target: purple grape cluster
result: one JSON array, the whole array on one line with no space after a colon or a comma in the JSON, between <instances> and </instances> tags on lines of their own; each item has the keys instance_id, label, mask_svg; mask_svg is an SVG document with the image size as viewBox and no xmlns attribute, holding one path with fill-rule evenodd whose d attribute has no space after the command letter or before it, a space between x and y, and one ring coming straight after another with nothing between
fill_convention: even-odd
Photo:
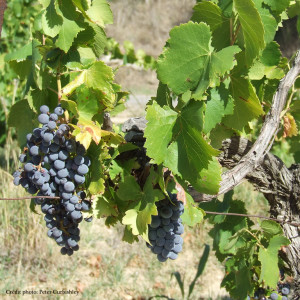
<instances>
[{"instance_id":1,"label":"purple grape cluster","mask_svg":"<svg viewBox=\"0 0 300 300\"><path fill-rule=\"evenodd\" d=\"M151 244L147 243L147 245L151 250L157 257L160 262L165 262L168 258L174 260L176 259L178 255L182 250L183 240L181 236L184 231L184 227L182 221L180 217L184 211L184 206L182 202L178 200L176 194L169 194L171 201L167 198L157 202L156 203L158 214L157 216L152 216L152 220L150 225L148 227L148 237Z\"/></svg>"},{"instance_id":2,"label":"purple grape cluster","mask_svg":"<svg viewBox=\"0 0 300 300\"><path fill-rule=\"evenodd\" d=\"M35 198L35 203L41 207L48 230L48 236L54 239L61 248L61 253L71 255L79 249L78 242L80 240L78 224L82 221L83 217L82 212L89 211L92 204L85 199L86 195L81 185L85 182L85 175L89 172L90 160L87 156L84 156L86 151L83 145L75 141L73 136L71 135L69 126L65 123L63 107L59 106L55 108L53 113L49 113L49 107L43 104L40 108L41 113L38 117L41 127L35 128L32 133L27 134L27 146L19 158L20 161L23 165L23 169L20 169L13 174L15 185L20 185L26 189L29 194L40 196L39 198ZM42 198L42 196L57 197L57 199L51 198ZM92 220L89 217L87 221Z\"/></svg>"}]
</instances>

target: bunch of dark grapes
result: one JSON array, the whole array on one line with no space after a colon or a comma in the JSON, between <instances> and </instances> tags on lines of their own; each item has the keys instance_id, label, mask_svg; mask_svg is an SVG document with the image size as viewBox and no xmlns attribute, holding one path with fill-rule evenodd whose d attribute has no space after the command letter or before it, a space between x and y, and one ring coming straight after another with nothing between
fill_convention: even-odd
<instances>
[{"instance_id":1,"label":"bunch of dark grapes","mask_svg":"<svg viewBox=\"0 0 300 300\"><path fill-rule=\"evenodd\" d=\"M157 257L160 262L165 262L168 258L174 260L176 259L178 255L182 250L183 240L181 236L184 231L184 227L182 221L180 217L184 211L184 206L182 202L178 200L176 194L170 194L171 201L167 198L163 200L156 202L158 212L158 216L152 216L152 220L150 225L148 227L148 237L151 244L147 243L147 245L151 250Z\"/></svg>"},{"instance_id":2,"label":"bunch of dark grapes","mask_svg":"<svg viewBox=\"0 0 300 300\"><path fill-rule=\"evenodd\" d=\"M86 195L81 186L85 181L85 175L89 172L90 160L85 154L85 150L84 146L74 140L69 127L65 121L63 108L59 106L55 108L53 113L49 113L49 108L45 105L40 107L41 114L37 117L42 126L35 129L27 135L27 146L19 158L20 162L23 163L23 169L20 169L13 174L15 185L22 185L30 194L40 196L34 200L37 205L41 205L41 210L45 214L44 218L48 231L48 236L54 239L61 248L61 253L71 255L79 249L78 242L80 239L80 232L78 225L83 219L82 212L89 211L91 205L89 201L85 200ZM56 199L52 198L44 198L41 196L56 197ZM90 218L85 220L90 222Z\"/></svg>"}]
</instances>

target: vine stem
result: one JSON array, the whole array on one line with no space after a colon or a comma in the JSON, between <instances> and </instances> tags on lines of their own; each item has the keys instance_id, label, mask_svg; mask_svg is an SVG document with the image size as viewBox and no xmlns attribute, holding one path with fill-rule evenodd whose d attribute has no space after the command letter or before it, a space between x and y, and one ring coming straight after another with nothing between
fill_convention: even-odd
<instances>
[{"instance_id":1,"label":"vine stem","mask_svg":"<svg viewBox=\"0 0 300 300\"><path fill-rule=\"evenodd\" d=\"M236 213L227 213L217 212L205 211L205 210L203 211L207 214L218 215L223 215L236 216L252 218L258 218L263 219L270 220L283 224L288 224L293 226L298 227L300 226L300 223L296 223L287 221L279 220L274 218L257 215L252 215Z\"/></svg>"}]
</instances>

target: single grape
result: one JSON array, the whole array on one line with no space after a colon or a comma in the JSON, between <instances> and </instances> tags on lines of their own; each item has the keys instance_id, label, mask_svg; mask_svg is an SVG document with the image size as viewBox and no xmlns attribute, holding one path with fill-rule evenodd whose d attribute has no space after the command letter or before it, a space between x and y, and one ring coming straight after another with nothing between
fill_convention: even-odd
<instances>
[{"instance_id":1,"label":"single grape","mask_svg":"<svg viewBox=\"0 0 300 300\"><path fill-rule=\"evenodd\" d=\"M287 287L283 287L281 291L283 295L288 295L290 293L290 289Z\"/></svg>"},{"instance_id":2,"label":"single grape","mask_svg":"<svg viewBox=\"0 0 300 300\"><path fill-rule=\"evenodd\" d=\"M90 202L89 202L85 200L81 202L82 208L81 207L82 211L89 211L91 207L91 206Z\"/></svg>"},{"instance_id":3,"label":"single grape","mask_svg":"<svg viewBox=\"0 0 300 300\"><path fill-rule=\"evenodd\" d=\"M75 157L74 160L75 164L79 166L84 163L84 157L80 155L79 155Z\"/></svg>"},{"instance_id":4,"label":"single grape","mask_svg":"<svg viewBox=\"0 0 300 300\"><path fill-rule=\"evenodd\" d=\"M77 174L74 174L74 178L75 182L79 184L83 184L85 181L85 177ZM71 173L70 171L69 173Z\"/></svg>"},{"instance_id":5,"label":"single grape","mask_svg":"<svg viewBox=\"0 0 300 300\"><path fill-rule=\"evenodd\" d=\"M24 166L24 170L27 172L31 172L34 168L33 164L32 163L28 163Z\"/></svg>"},{"instance_id":6,"label":"single grape","mask_svg":"<svg viewBox=\"0 0 300 300\"><path fill-rule=\"evenodd\" d=\"M88 173L89 170L87 165L83 164L81 164L78 168L77 170L78 174L82 175L86 175L84 174Z\"/></svg>"},{"instance_id":7,"label":"single grape","mask_svg":"<svg viewBox=\"0 0 300 300\"><path fill-rule=\"evenodd\" d=\"M40 112L43 114L47 114L49 111L49 107L46 105L42 105L40 108Z\"/></svg>"},{"instance_id":8,"label":"single grape","mask_svg":"<svg viewBox=\"0 0 300 300\"><path fill-rule=\"evenodd\" d=\"M19 161L22 163L25 163L27 159L27 155L23 153L23 155L22 153L19 157Z\"/></svg>"},{"instance_id":9,"label":"single grape","mask_svg":"<svg viewBox=\"0 0 300 300\"><path fill-rule=\"evenodd\" d=\"M150 226L152 228L158 228L160 226L161 222L161 220L159 216L152 216L152 220Z\"/></svg>"},{"instance_id":10,"label":"single grape","mask_svg":"<svg viewBox=\"0 0 300 300\"><path fill-rule=\"evenodd\" d=\"M162 254L158 254L157 257L160 262L164 262L168 259L164 257L163 256Z\"/></svg>"},{"instance_id":11,"label":"single grape","mask_svg":"<svg viewBox=\"0 0 300 300\"><path fill-rule=\"evenodd\" d=\"M75 195L70 198L70 203L75 204L77 204L79 200L77 196Z\"/></svg>"},{"instance_id":12,"label":"single grape","mask_svg":"<svg viewBox=\"0 0 300 300\"><path fill-rule=\"evenodd\" d=\"M54 130L56 127L56 122L51 120L52 121L49 121L47 125L48 125L48 127L50 130Z\"/></svg>"},{"instance_id":13,"label":"single grape","mask_svg":"<svg viewBox=\"0 0 300 300\"><path fill-rule=\"evenodd\" d=\"M161 216L164 218L170 218L172 216L173 212L171 208L172 207L167 206L165 207L163 207L160 211Z\"/></svg>"},{"instance_id":14,"label":"single grape","mask_svg":"<svg viewBox=\"0 0 300 300\"><path fill-rule=\"evenodd\" d=\"M58 119L58 115L54 113L51 113L49 117L50 120L53 121L57 121Z\"/></svg>"},{"instance_id":15,"label":"single grape","mask_svg":"<svg viewBox=\"0 0 300 300\"><path fill-rule=\"evenodd\" d=\"M272 293L270 296L271 299L274 300L278 299L278 294L276 293Z\"/></svg>"},{"instance_id":16,"label":"single grape","mask_svg":"<svg viewBox=\"0 0 300 300\"><path fill-rule=\"evenodd\" d=\"M65 162L60 160L56 160L55 162L54 160L54 167L58 170L60 170L64 168L65 166Z\"/></svg>"},{"instance_id":17,"label":"single grape","mask_svg":"<svg viewBox=\"0 0 300 300\"><path fill-rule=\"evenodd\" d=\"M52 141L53 137L54 137L52 133L48 132L46 132L43 137L43 139L46 143L50 143ZM44 145L46 146L50 146L50 144L48 145Z\"/></svg>"},{"instance_id":18,"label":"single grape","mask_svg":"<svg viewBox=\"0 0 300 300\"><path fill-rule=\"evenodd\" d=\"M64 178L68 176L69 174L68 170L66 168L59 170L57 173L57 174L60 178Z\"/></svg>"},{"instance_id":19,"label":"single grape","mask_svg":"<svg viewBox=\"0 0 300 300\"><path fill-rule=\"evenodd\" d=\"M49 121L49 116L47 114L43 114L43 113L38 116L38 121L42 124L47 124Z\"/></svg>"},{"instance_id":20,"label":"single grape","mask_svg":"<svg viewBox=\"0 0 300 300\"><path fill-rule=\"evenodd\" d=\"M73 192L75 188L75 186L73 182L68 181L69 182L67 182L64 184L64 188L66 192Z\"/></svg>"},{"instance_id":21,"label":"single grape","mask_svg":"<svg viewBox=\"0 0 300 300\"><path fill-rule=\"evenodd\" d=\"M64 150L60 150L62 151L59 151L58 156L59 160L62 160L63 161L67 159L69 155L68 151Z\"/></svg>"},{"instance_id":22,"label":"single grape","mask_svg":"<svg viewBox=\"0 0 300 300\"><path fill-rule=\"evenodd\" d=\"M63 108L59 107L57 107L54 109L54 113L59 116L63 115L64 111Z\"/></svg>"}]
</instances>

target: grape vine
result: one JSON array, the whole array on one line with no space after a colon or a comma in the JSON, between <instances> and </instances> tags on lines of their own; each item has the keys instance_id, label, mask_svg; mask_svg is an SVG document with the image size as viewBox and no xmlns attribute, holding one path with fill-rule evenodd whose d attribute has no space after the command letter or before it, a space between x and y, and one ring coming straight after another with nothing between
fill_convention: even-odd
<instances>
[{"instance_id":1,"label":"grape vine","mask_svg":"<svg viewBox=\"0 0 300 300\"><path fill-rule=\"evenodd\" d=\"M290 61L283 56L274 38L278 28L287 17L300 14L298 1L236 0L197 1L190 21L175 27L170 32L170 37L155 64L150 56L135 53L133 46L127 43L123 55L113 40L106 37L105 26L114 22L108 1L40 0L41 10L34 21L30 41L22 47L7 54L5 60L21 80L25 79L22 98L12 106L8 119L8 126L16 128L19 143L23 151L19 158L24 168L14 173L14 183L22 185L35 199L31 206L41 205L49 235L61 247L61 253L70 255L78 249L79 233L78 225L83 219L104 218L106 226L112 226L119 222L124 226L123 240L133 244L140 236L161 262L175 259L182 248L184 226L194 226L208 220L213 226L210 232L217 259L225 265L226 273L222 284L234 299L255 298L263 290L263 297L283 299L291 294L294 299L300 299L300 271L298 263L300 240L297 230L300 212L298 192L300 188L299 151L299 85L297 78L300 72L300 54ZM127 95L114 80L115 71L104 62L104 55L156 69L159 84L156 95L147 104L146 120L134 119L123 125L123 132L110 122L109 116L118 114L123 108ZM246 178L265 195L270 205L270 218L256 224L248 218L257 216L248 214L243 199L235 199L232 189ZM288 169L281 160L269 152L274 141L288 143L295 163ZM290 286L278 286L282 268L295 280ZM196 203L195 198L210 201ZM216 199L224 193L224 200ZM257 139L253 145L248 139ZM232 170L222 173L224 167ZM85 190L91 200L87 202Z\"/></svg>"}]
</instances>

